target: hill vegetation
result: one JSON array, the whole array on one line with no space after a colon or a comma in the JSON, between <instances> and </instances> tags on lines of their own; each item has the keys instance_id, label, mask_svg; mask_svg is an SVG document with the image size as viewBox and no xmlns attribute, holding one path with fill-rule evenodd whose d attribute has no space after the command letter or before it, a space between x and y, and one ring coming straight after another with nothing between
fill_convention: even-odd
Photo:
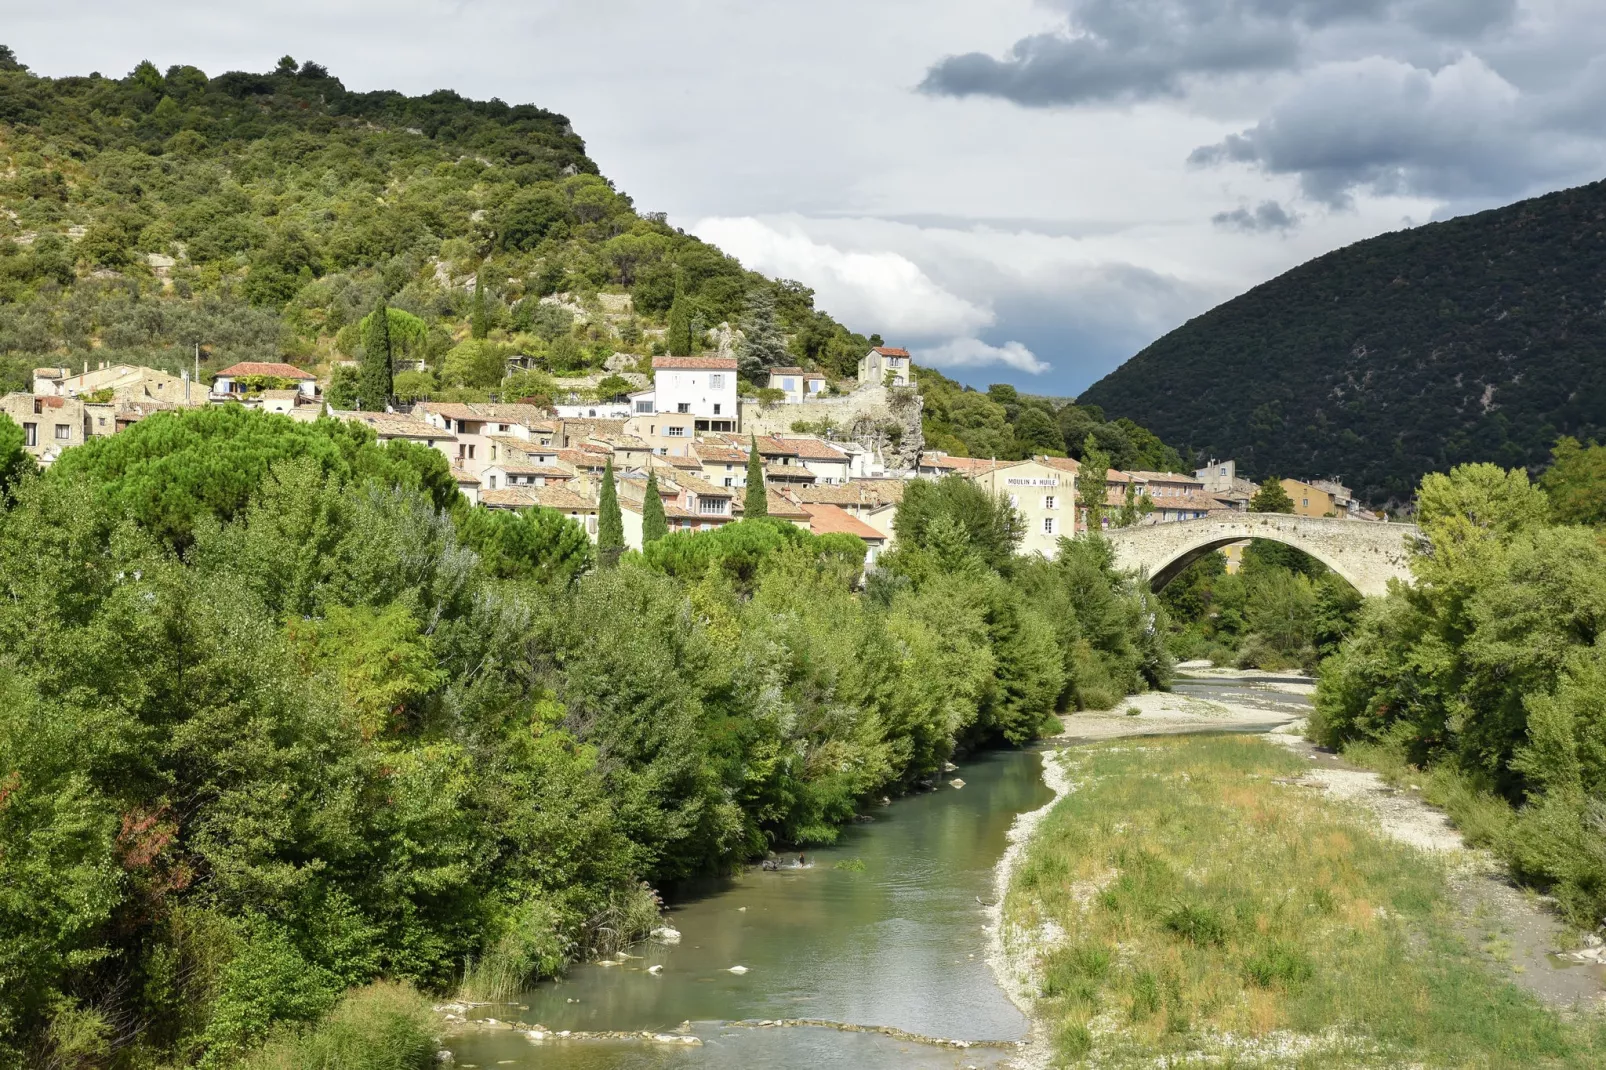
<instances>
[{"instance_id":1,"label":"hill vegetation","mask_svg":"<svg viewBox=\"0 0 1606 1070\"><path fill-rule=\"evenodd\" d=\"M1606 183L1597 183L1470 216L1381 236L1325 255L1247 292L1163 337L1086 391L1078 400L1138 421L1199 456L1234 457L1253 474L1341 478L1372 503L1406 500L1424 474L1476 460L1532 469L1542 466L1559 436L1606 437L1606 312Z\"/></svg>"},{"instance_id":2,"label":"hill vegetation","mask_svg":"<svg viewBox=\"0 0 1606 1070\"><path fill-rule=\"evenodd\" d=\"M383 296L395 318L397 355L409 360L395 387L402 396L482 392L499 386L508 353L533 357L537 376L514 385L520 396L541 392L544 373L588 372L617 352L642 356L669 349L668 326L678 317L683 347L711 345L710 330L728 322L767 342L783 331L789 345L746 355L749 375L784 359L850 375L870 343L814 309L812 292L798 283L770 281L635 205L602 176L565 117L534 106L469 100L447 90L413 98L394 92L351 93L321 65L284 58L272 72L209 75L194 67L141 64L126 77L35 78L11 53L0 48L0 384L16 390L34 365L124 359L173 370L190 366L198 345L204 374L239 360L288 360L311 368L362 355L362 322Z\"/></svg>"},{"instance_id":3,"label":"hill vegetation","mask_svg":"<svg viewBox=\"0 0 1606 1070\"><path fill-rule=\"evenodd\" d=\"M1089 435L1112 467L1123 470L1187 471L1183 458L1156 435L1128 418L1109 420L1099 407L1024 395L1008 384L993 384L984 392L968 388L934 370L916 367L915 372L924 400L922 431L928 447L960 456L1017 460L1037 455L1068 456L1081 460Z\"/></svg>"}]
</instances>

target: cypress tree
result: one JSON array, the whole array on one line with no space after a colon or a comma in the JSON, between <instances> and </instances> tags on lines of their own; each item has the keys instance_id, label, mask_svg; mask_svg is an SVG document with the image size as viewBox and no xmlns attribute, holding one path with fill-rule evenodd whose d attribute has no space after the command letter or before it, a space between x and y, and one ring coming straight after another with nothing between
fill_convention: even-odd
<instances>
[{"instance_id":1,"label":"cypress tree","mask_svg":"<svg viewBox=\"0 0 1606 1070\"><path fill-rule=\"evenodd\" d=\"M669 312L668 328L666 341L671 355L678 356L692 356L693 340L691 326L691 314L685 297L681 279L677 273L674 295Z\"/></svg>"},{"instance_id":2,"label":"cypress tree","mask_svg":"<svg viewBox=\"0 0 1606 1070\"><path fill-rule=\"evenodd\" d=\"M756 447L756 437L752 437L747 469L747 483L744 502L744 515L746 519L768 516L762 461Z\"/></svg>"},{"instance_id":3,"label":"cypress tree","mask_svg":"<svg viewBox=\"0 0 1606 1070\"><path fill-rule=\"evenodd\" d=\"M1106 492L1110 457L1108 453L1099 450L1094 436L1089 432L1083 444L1083 454L1077 480L1078 494L1086 511L1086 524L1088 533L1102 532L1102 520L1106 507Z\"/></svg>"},{"instance_id":4,"label":"cypress tree","mask_svg":"<svg viewBox=\"0 0 1606 1070\"><path fill-rule=\"evenodd\" d=\"M472 305L470 321L471 336L474 340L487 338L490 328L490 318L485 295L485 286L483 268L476 275L474 296Z\"/></svg>"},{"instance_id":5,"label":"cypress tree","mask_svg":"<svg viewBox=\"0 0 1606 1070\"><path fill-rule=\"evenodd\" d=\"M358 397L362 410L382 413L393 390L393 364L388 309L382 297L365 323L362 337L363 349Z\"/></svg>"},{"instance_id":6,"label":"cypress tree","mask_svg":"<svg viewBox=\"0 0 1606 1070\"><path fill-rule=\"evenodd\" d=\"M598 541L597 546L599 561L605 568L615 566L625 547L622 518L617 496L611 456L606 465L599 497Z\"/></svg>"},{"instance_id":7,"label":"cypress tree","mask_svg":"<svg viewBox=\"0 0 1606 1070\"><path fill-rule=\"evenodd\" d=\"M643 546L652 543L668 534L668 527L663 505L659 492L655 472L649 472L643 506Z\"/></svg>"}]
</instances>

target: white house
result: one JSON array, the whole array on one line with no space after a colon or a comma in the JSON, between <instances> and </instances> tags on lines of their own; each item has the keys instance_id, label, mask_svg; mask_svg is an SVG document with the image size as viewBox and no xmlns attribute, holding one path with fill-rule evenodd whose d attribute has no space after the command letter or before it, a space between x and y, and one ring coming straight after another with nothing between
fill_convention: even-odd
<instances>
[{"instance_id":1,"label":"white house","mask_svg":"<svg viewBox=\"0 0 1606 1070\"><path fill-rule=\"evenodd\" d=\"M213 397L237 396L259 390L261 386L251 380L279 380L294 384L294 388L307 397L317 397L317 382L315 376L290 364L275 362L240 362L219 372L215 378L212 389Z\"/></svg>"},{"instance_id":2,"label":"white house","mask_svg":"<svg viewBox=\"0 0 1606 1070\"><path fill-rule=\"evenodd\" d=\"M628 419L633 412L630 402L609 402L561 403L554 405L558 418L568 419L599 419L622 420Z\"/></svg>"},{"instance_id":3,"label":"white house","mask_svg":"<svg viewBox=\"0 0 1606 1070\"><path fill-rule=\"evenodd\" d=\"M657 357L653 359L654 385L651 401L654 413L668 416L687 415L693 417L693 431L733 431L737 430L737 361L733 358L714 356L694 357ZM630 398L633 415L644 415L638 409L644 397L637 393Z\"/></svg>"},{"instance_id":4,"label":"white house","mask_svg":"<svg viewBox=\"0 0 1606 1070\"><path fill-rule=\"evenodd\" d=\"M861 385L883 385L891 375L893 385L908 386L911 380L910 375L911 359L907 349L884 347L873 348L859 363L858 379Z\"/></svg>"},{"instance_id":5,"label":"white house","mask_svg":"<svg viewBox=\"0 0 1606 1070\"><path fill-rule=\"evenodd\" d=\"M770 369L767 384L769 388L781 390L785 396L783 402L789 404L795 404L810 400L823 393L827 384L825 376L817 372L808 372L796 367L777 367Z\"/></svg>"}]
</instances>

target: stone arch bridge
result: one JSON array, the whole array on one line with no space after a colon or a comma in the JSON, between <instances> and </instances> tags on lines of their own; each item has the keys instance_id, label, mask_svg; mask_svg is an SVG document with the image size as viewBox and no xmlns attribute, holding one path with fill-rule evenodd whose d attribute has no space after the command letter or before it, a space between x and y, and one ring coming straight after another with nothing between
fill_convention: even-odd
<instances>
[{"instance_id":1,"label":"stone arch bridge","mask_svg":"<svg viewBox=\"0 0 1606 1070\"><path fill-rule=\"evenodd\" d=\"M1265 539L1290 545L1321 561L1366 596L1385 594L1390 577L1411 582L1407 561L1420 533L1415 525L1334 518L1312 518L1272 513L1234 513L1187 521L1141 525L1105 532L1114 549L1117 567L1144 571L1157 592L1204 554L1244 540Z\"/></svg>"}]
</instances>

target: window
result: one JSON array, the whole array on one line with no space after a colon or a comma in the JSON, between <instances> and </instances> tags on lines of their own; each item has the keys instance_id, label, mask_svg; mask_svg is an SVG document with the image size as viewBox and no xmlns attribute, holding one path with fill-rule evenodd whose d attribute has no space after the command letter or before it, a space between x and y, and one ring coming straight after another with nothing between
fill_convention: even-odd
<instances>
[{"instance_id":1,"label":"window","mask_svg":"<svg viewBox=\"0 0 1606 1070\"><path fill-rule=\"evenodd\" d=\"M57 423L54 428L54 436L57 441L69 441L71 437L71 429L70 425Z\"/></svg>"},{"instance_id":2,"label":"window","mask_svg":"<svg viewBox=\"0 0 1606 1070\"><path fill-rule=\"evenodd\" d=\"M1046 495L1043 500L1043 506L1045 509L1052 510L1057 508L1056 499L1055 495Z\"/></svg>"},{"instance_id":3,"label":"window","mask_svg":"<svg viewBox=\"0 0 1606 1070\"><path fill-rule=\"evenodd\" d=\"M1302 498L1302 507L1309 508L1309 498ZM64 437L59 434L60 426L58 424L58 437Z\"/></svg>"},{"instance_id":4,"label":"window","mask_svg":"<svg viewBox=\"0 0 1606 1070\"><path fill-rule=\"evenodd\" d=\"M733 478L729 476L726 476L723 481L723 487L729 488L733 486Z\"/></svg>"},{"instance_id":5,"label":"window","mask_svg":"<svg viewBox=\"0 0 1606 1070\"><path fill-rule=\"evenodd\" d=\"M666 428L666 437L685 437L685 426L670 426Z\"/></svg>"},{"instance_id":6,"label":"window","mask_svg":"<svg viewBox=\"0 0 1606 1070\"><path fill-rule=\"evenodd\" d=\"M35 447L38 445L37 424L31 422L23 424L23 428L25 433L25 445L28 447Z\"/></svg>"},{"instance_id":7,"label":"window","mask_svg":"<svg viewBox=\"0 0 1606 1070\"><path fill-rule=\"evenodd\" d=\"M705 515L723 515L725 511L725 499L719 498L707 498L699 496L698 501L698 513Z\"/></svg>"},{"instance_id":8,"label":"window","mask_svg":"<svg viewBox=\"0 0 1606 1070\"><path fill-rule=\"evenodd\" d=\"M782 389L789 393L796 390L796 380L792 378L788 377L782 379Z\"/></svg>"},{"instance_id":9,"label":"window","mask_svg":"<svg viewBox=\"0 0 1606 1070\"><path fill-rule=\"evenodd\" d=\"M1055 532L1056 518L1047 516L1044 520L1044 533L1052 536Z\"/></svg>"},{"instance_id":10,"label":"window","mask_svg":"<svg viewBox=\"0 0 1606 1070\"><path fill-rule=\"evenodd\" d=\"M98 426L104 427L106 423L106 417L97 417Z\"/></svg>"},{"instance_id":11,"label":"window","mask_svg":"<svg viewBox=\"0 0 1606 1070\"><path fill-rule=\"evenodd\" d=\"M497 476L493 474L488 476L489 489L497 489Z\"/></svg>"},{"instance_id":12,"label":"window","mask_svg":"<svg viewBox=\"0 0 1606 1070\"><path fill-rule=\"evenodd\" d=\"M639 414L651 414L653 411L653 403L649 400L639 400L635 402L635 411Z\"/></svg>"},{"instance_id":13,"label":"window","mask_svg":"<svg viewBox=\"0 0 1606 1070\"><path fill-rule=\"evenodd\" d=\"M721 415L721 403L713 403L713 415Z\"/></svg>"},{"instance_id":14,"label":"window","mask_svg":"<svg viewBox=\"0 0 1606 1070\"><path fill-rule=\"evenodd\" d=\"M678 403L676 411L680 414L690 414L690 403Z\"/></svg>"},{"instance_id":15,"label":"window","mask_svg":"<svg viewBox=\"0 0 1606 1070\"><path fill-rule=\"evenodd\" d=\"M724 375L721 373L711 373L709 379L709 388L712 390L722 390L724 387Z\"/></svg>"}]
</instances>

